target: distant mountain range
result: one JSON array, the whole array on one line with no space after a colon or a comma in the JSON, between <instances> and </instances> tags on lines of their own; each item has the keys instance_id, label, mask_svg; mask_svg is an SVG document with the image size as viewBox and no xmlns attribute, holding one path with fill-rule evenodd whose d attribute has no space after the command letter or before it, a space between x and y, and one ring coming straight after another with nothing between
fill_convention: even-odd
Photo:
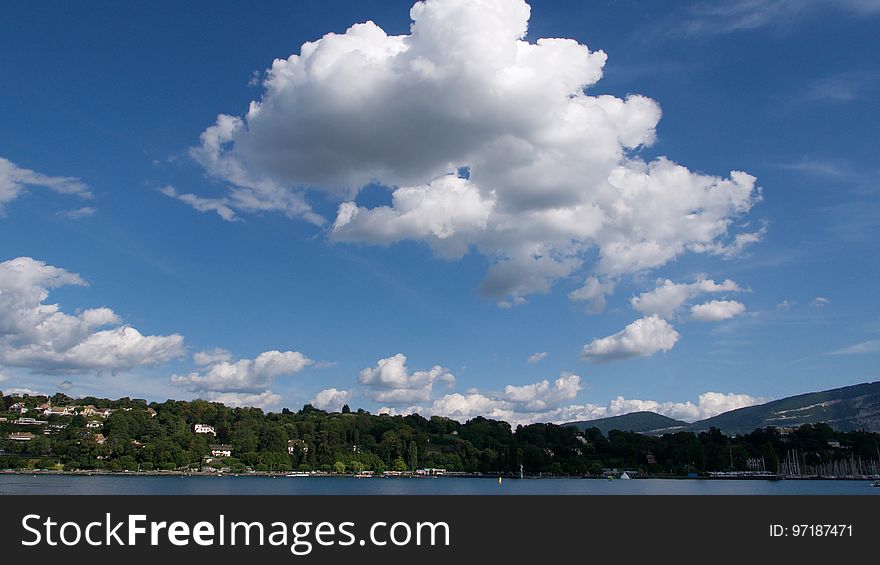
<instances>
[{"instance_id":1,"label":"distant mountain range","mask_svg":"<svg viewBox=\"0 0 880 565\"><path fill-rule=\"evenodd\" d=\"M623 415L603 418L593 420L572 422L562 425L569 426L574 426L582 430L594 427L599 429L603 434L607 434L610 430L630 431L652 435L661 435L665 433L685 430L689 429L689 423L648 411L640 411Z\"/></svg>"},{"instance_id":2,"label":"distant mountain range","mask_svg":"<svg viewBox=\"0 0 880 565\"><path fill-rule=\"evenodd\" d=\"M625 415L563 424L583 429L595 427L606 434L613 429L656 435L679 431L700 432L715 426L727 434L741 434L769 426L782 427L796 427L803 424L823 422L840 431L863 429L871 431L880 431L880 381L803 394L726 412L691 424L651 412L636 412Z\"/></svg>"}]
</instances>

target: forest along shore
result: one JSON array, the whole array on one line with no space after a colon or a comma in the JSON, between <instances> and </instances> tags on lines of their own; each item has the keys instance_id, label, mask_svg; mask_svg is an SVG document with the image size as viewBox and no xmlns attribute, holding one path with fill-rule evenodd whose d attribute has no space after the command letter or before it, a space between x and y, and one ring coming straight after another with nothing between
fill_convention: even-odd
<instances>
[{"instance_id":1,"label":"forest along shore","mask_svg":"<svg viewBox=\"0 0 880 565\"><path fill-rule=\"evenodd\" d=\"M605 433L594 427L580 428L550 424L511 425L507 422L477 417L462 423L442 417L376 415L344 406L340 412L326 412L307 404L299 411L264 412L256 408L235 408L202 400L153 402L137 399L72 398L60 393L50 396L0 395L0 468L23 473L50 473L193 476L343 476L372 477L443 476L552 478L557 477L630 478L774 479L779 478L870 478L880 475L880 434L863 431L838 431L825 424L806 424L794 429L769 427L731 436L714 427L702 432L680 431L651 435L613 429Z\"/></svg>"}]
</instances>

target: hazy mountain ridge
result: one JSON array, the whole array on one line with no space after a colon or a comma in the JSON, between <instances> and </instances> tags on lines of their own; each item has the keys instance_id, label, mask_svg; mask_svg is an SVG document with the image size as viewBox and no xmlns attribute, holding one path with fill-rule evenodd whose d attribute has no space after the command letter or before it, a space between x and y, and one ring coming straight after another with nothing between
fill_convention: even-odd
<instances>
[{"instance_id":1,"label":"hazy mountain ridge","mask_svg":"<svg viewBox=\"0 0 880 565\"><path fill-rule=\"evenodd\" d=\"M652 435L659 435L669 432L687 430L690 424L686 422L648 411L640 411L622 415L603 418L592 420L571 422L562 425L576 427L582 430L593 427L597 428L605 435L612 429L642 433Z\"/></svg>"},{"instance_id":2,"label":"hazy mountain ridge","mask_svg":"<svg viewBox=\"0 0 880 565\"><path fill-rule=\"evenodd\" d=\"M693 423L688 428L692 431L702 431L714 426L729 434L746 433L754 429L770 426L783 427L796 427L803 424L823 422L840 431L850 431L860 429L875 431L880 430L880 382L872 382L798 395L731 411Z\"/></svg>"},{"instance_id":3,"label":"hazy mountain ridge","mask_svg":"<svg viewBox=\"0 0 880 565\"><path fill-rule=\"evenodd\" d=\"M612 429L631 431L653 435L679 431L700 432L715 426L727 434L748 433L758 428L773 427L797 427L804 424L824 422L839 431L849 431L861 429L880 432L880 381L815 392L806 393L726 412L691 424L651 412L636 412L624 415L585 421L580 421L564 424L584 429L595 427L606 434Z\"/></svg>"}]
</instances>

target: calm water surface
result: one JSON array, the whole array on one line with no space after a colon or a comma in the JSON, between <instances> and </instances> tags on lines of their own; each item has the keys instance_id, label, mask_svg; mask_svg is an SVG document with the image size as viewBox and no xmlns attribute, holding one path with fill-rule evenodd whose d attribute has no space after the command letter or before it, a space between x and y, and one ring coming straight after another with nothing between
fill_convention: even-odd
<instances>
[{"instance_id":1,"label":"calm water surface","mask_svg":"<svg viewBox=\"0 0 880 565\"><path fill-rule=\"evenodd\" d=\"M580 479L504 480L500 486L495 478L379 478L359 479L351 477L328 478L280 477L196 477L20 475L0 475L0 494L57 494L204 495L227 494L250 495L369 495L378 494L405 495L412 494L445 495L467 494L474 495L627 495L635 494L676 495L880 495L880 487L871 487L871 481L818 481L796 480L769 481L753 480L671 480L655 479L623 480Z\"/></svg>"}]
</instances>

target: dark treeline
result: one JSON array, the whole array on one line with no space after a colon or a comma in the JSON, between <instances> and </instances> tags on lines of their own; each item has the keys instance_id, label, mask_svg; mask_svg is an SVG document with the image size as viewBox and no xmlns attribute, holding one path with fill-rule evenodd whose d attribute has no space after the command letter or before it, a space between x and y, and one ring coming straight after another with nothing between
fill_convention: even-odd
<instances>
[{"instance_id":1,"label":"dark treeline","mask_svg":"<svg viewBox=\"0 0 880 565\"><path fill-rule=\"evenodd\" d=\"M600 475L605 468L629 469L652 475L680 475L718 471L757 470L756 464L773 473L793 451L807 466L836 460L876 459L880 434L868 432L837 432L825 424L805 425L784 435L773 427L730 438L716 429L701 433L679 432L656 437L614 430L605 437L596 427L583 431L550 423L511 427L508 423L479 417L463 423L440 417L373 415L362 410L330 413L306 405L298 412L265 413L256 408L232 408L202 400L153 403L135 399L69 398L61 393L49 398L41 396L0 396L0 455L0 469L41 468L72 470L174 470L199 469L206 465L238 472L257 471L320 470L331 472L384 471L441 468L451 471L517 474L521 464L528 475ZM73 415L42 415L38 407L47 403L55 407L75 407ZM222 444L231 447L232 457L211 458L211 445ZM85 406L113 410L105 417L81 414ZM213 426L216 436L193 433L196 423ZM47 421L41 425L14 423L23 415ZM16 403L29 409L25 415L11 410ZM13 439L14 434L34 433L30 439Z\"/></svg>"}]
</instances>

